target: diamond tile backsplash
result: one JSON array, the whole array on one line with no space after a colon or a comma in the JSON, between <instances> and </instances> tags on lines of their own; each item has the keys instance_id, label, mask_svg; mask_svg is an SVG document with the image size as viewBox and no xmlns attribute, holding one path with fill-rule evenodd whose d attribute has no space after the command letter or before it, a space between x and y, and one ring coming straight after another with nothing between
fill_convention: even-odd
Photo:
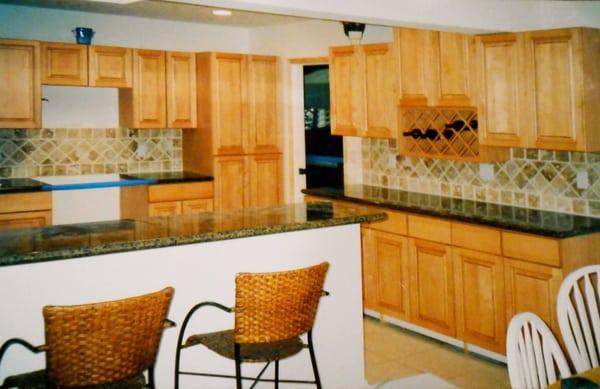
<instances>
[{"instance_id":1,"label":"diamond tile backsplash","mask_svg":"<svg viewBox=\"0 0 600 389\"><path fill-rule=\"evenodd\" d=\"M398 156L396 163L392 163L397 152L395 140L368 139L364 138L362 142L363 184L417 192L434 194L458 198L583 215L596 217L600 217L600 153L583 153L526 149L511 149L509 161L493 163L493 178L488 181L482 179L479 172L480 168L478 163ZM577 172L587 172L590 187L584 189L577 188Z\"/></svg>"},{"instance_id":2,"label":"diamond tile backsplash","mask_svg":"<svg viewBox=\"0 0 600 389\"><path fill-rule=\"evenodd\" d=\"M59 175L75 175L109 173L131 173L182 171L182 140L181 129L95 129L0 129L0 178L8 178Z\"/></svg>"}]
</instances>

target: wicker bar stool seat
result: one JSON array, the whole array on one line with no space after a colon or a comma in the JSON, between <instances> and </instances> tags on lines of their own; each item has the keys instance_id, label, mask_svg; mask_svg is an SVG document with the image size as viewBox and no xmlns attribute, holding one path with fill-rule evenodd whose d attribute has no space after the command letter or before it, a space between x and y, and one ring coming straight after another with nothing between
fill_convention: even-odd
<instances>
[{"instance_id":1,"label":"wicker bar stool seat","mask_svg":"<svg viewBox=\"0 0 600 389\"><path fill-rule=\"evenodd\" d=\"M44 389L48 388L113 389L154 388L154 365L163 330L175 324L166 317L174 291L172 287L168 287L160 291L144 295L113 301L71 306L47 306L43 308L46 345L34 346L24 340L17 338L9 339L0 348L0 363L8 348L18 344L35 353L46 352L46 369L7 377L0 388ZM147 384L144 374L148 370Z\"/></svg>"},{"instance_id":2,"label":"wicker bar stool seat","mask_svg":"<svg viewBox=\"0 0 600 389\"><path fill-rule=\"evenodd\" d=\"M175 389L179 388L179 375L192 375L235 379L237 388L242 389L242 380L254 380L252 387L259 381L274 382L276 389L279 383L315 384L317 388L321 387L312 338L312 330L320 298L328 293L323 290L325 276L329 266L327 261L315 266L289 271L266 273L241 273L236 276L235 308L229 308L214 302L204 302L196 305L189 311L184 320L179 334L176 352L175 381ZM181 351L201 344L221 356L235 361L235 375L182 371L180 367ZM234 313L234 329L191 335L184 341L185 332L189 321L200 308L208 306ZM308 349L315 380L287 380L279 378L279 360L298 354L303 349ZM257 377L243 377L241 371L242 362L267 362ZM267 379L261 377L272 361L275 366L274 379ZM307 344L303 342L301 336L307 334Z\"/></svg>"}]
</instances>

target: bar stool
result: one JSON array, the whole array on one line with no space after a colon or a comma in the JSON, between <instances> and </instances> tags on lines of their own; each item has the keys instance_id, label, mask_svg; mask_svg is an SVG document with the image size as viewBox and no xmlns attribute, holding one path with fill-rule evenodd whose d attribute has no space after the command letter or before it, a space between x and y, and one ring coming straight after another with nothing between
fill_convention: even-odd
<instances>
[{"instance_id":1,"label":"bar stool","mask_svg":"<svg viewBox=\"0 0 600 389\"><path fill-rule=\"evenodd\" d=\"M260 381L274 382L276 389L279 383L310 383L322 388L316 361L312 338L312 330L320 297L329 294L323 290L324 279L329 266L327 261L315 266L289 271L269 273L241 273L236 276L235 308L229 308L214 302L203 302L196 305L189 311L184 320L179 334L176 352L175 379L175 389L179 388L179 375L192 375L225 378L234 378L238 389L242 389L242 380L254 380L253 385ZM235 375L229 375L181 371L180 366L181 350L202 344L212 351L224 357L235 361ZM196 311L205 306L212 306L227 312L234 312L234 329L202 334L191 335L183 342L187 324ZM291 380L279 379L279 361L296 354L307 347L309 352L315 381ZM241 366L242 362L262 362L266 364L257 377L242 377ZM274 379L266 379L260 378L272 361L275 366ZM304 344L300 336L307 333L307 344Z\"/></svg>"},{"instance_id":2,"label":"bar stool","mask_svg":"<svg viewBox=\"0 0 600 389\"><path fill-rule=\"evenodd\" d=\"M46 345L34 346L19 338L8 339L0 349L0 361L9 347L18 343L34 353L46 352L46 369L8 377L0 388L23 388L32 389L81 387L103 389L155 388L154 379L154 365L163 330L176 324L166 318L167 313L174 291L170 286L160 291L140 296L113 301L71 306L47 306L43 308ZM142 373L148 370L148 386Z\"/></svg>"}]
</instances>

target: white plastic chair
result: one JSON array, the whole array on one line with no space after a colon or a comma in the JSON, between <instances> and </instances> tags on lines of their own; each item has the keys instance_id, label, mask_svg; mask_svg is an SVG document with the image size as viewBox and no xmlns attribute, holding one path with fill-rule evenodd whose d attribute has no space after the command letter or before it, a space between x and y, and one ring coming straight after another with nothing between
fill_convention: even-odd
<instances>
[{"instance_id":1,"label":"white plastic chair","mask_svg":"<svg viewBox=\"0 0 600 389\"><path fill-rule=\"evenodd\" d=\"M600 297L600 265L593 265L581 268L569 274L562 283L559 291L557 305L557 313L561 334L565 342L566 348L575 368L578 373L599 366L600 354L600 315L599 311Z\"/></svg>"},{"instance_id":2,"label":"white plastic chair","mask_svg":"<svg viewBox=\"0 0 600 389\"><path fill-rule=\"evenodd\" d=\"M510 381L513 389L529 388L536 389L545 387L561 378L566 378L572 374L563 353L556 339L546 324L536 315L530 312L525 312L514 316L509 325L507 335L507 359Z\"/></svg>"}]
</instances>

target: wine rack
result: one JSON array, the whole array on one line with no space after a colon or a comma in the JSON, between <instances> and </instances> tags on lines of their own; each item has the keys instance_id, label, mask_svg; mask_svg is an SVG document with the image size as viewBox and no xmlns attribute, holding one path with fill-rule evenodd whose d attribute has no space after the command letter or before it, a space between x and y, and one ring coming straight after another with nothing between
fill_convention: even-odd
<instances>
[{"instance_id":1,"label":"wine rack","mask_svg":"<svg viewBox=\"0 0 600 389\"><path fill-rule=\"evenodd\" d=\"M479 144L477 114L476 108L470 107L464 108L424 107L401 107L399 111L399 121L400 125L398 147L399 154L411 156L470 161L492 161L509 159L507 151L502 149L484 147Z\"/></svg>"}]
</instances>

